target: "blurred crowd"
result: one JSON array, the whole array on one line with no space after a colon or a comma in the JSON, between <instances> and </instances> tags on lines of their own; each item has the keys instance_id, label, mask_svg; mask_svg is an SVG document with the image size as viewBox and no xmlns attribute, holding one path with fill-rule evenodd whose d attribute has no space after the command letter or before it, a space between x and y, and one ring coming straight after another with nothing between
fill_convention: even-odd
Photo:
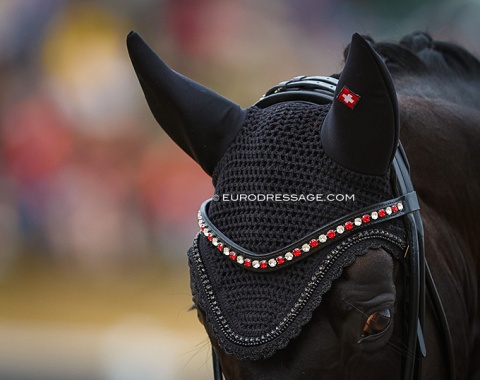
<instances>
[{"instance_id":1,"label":"blurred crowd","mask_svg":"<svg viewBox=\"0 0 480 380\"><path fill-rule=\"evenodd\" d=\"M130 30L137 30L170 66L245 106L252 104L268 87L297 75L327 75L340 70L343 49L353 32L369 33L378 38L397 38L414 29L430 30L436 37L459 41L478 54L480 50L478 18L480 14L479 1L433 1L405 0L401 2L370 1L298 0L264 1L244 0L1 0L0 5L0 266L4 271L15 258L26 251L88 270L95 270L159 254L168 266L182 259L196 231L195 216L199 204L214 192L210 180L185 154L175 147L156 124L149 113L127 55L124 39Z\"/></svg>"}]
</instances>

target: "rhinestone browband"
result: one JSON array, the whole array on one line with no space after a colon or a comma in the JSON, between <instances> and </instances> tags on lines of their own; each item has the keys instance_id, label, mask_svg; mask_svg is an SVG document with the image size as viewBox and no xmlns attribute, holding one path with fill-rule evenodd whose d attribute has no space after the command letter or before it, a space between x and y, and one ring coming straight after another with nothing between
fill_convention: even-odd
<instances>
[{"instance_id":1,"label":"rhinestone browband","mask_svg":"<svg viewBox=\"0 0 480 380\"><path fill-rule=\"evenodd\" d=\"M291 244L281 249L268 253L261 254L250 251L236 244L223 234L209 219L207 214L211 198L203 203L198 213L198 222L201 232L216 248L233 262L249 270L262 271L269 271L279 269L306 257L340 239L367 227L408 214L419 209L418 200L414 191L403 196L387 201L378 203L370 207L350 214L320 228Z\"/></svg>"}]
</instances>

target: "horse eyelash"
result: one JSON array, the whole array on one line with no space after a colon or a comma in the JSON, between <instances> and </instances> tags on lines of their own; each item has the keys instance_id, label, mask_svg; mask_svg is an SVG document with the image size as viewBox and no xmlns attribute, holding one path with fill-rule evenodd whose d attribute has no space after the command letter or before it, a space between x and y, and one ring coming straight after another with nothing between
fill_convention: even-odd
<instances>
[{"instance_id":1,"label":"horse eyelash","mask_svg":"<svg viewBox=\"0 0 480 380\"><path fill-rule=\"evenodd\" d=\"M367 314L359 308L352 303L348 301L345 301L346 303L347 304L353 308L354 309L358 311L363 315L366 317L369 317L369 315Z\"/></svg>"}]
</instances>

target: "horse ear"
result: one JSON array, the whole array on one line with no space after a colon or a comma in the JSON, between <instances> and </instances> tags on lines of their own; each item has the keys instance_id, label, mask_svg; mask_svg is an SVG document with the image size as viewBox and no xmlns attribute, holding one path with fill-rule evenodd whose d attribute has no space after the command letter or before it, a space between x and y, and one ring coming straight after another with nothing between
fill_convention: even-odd
<instances>
[{"instance_id":1,"label":"horse ear","mask_svg":"<svg viewBox=\"0 0 480 380\"><path fill-rule=\"evenodd\" d=\"M146 98L148 104L156 120L171 138L204 169L211 176L216 165L239 132L243 124L246 113L240 106L196 82L173 71L157 56L137 33L131 31L127 38L127 48L134 68Z\"/></svg>"},{"instance_id":2,"label":"horse ear","mask_svg":"<svg viewBox=\"0 0 480 380\"><path fill-rule=\"evenodd\" d=\"M344 69L340 76L333 103L325 119L321 132L322 144L327 155L339 164L356 172L371 175L382 175L386 173L393 159L399 140L399 122L397 101L395 89L389 72L383 61L366 40L358 34L354 34L350 46Z\"/></svg>"}]
</instances>

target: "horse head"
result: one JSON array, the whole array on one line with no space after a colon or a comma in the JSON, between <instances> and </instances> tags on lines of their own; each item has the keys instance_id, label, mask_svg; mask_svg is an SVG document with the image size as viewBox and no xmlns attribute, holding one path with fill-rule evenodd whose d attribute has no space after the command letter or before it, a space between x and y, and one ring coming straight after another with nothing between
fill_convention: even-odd
<instances>
[{"instance_id":1,"label":"horse head","mask_svg":"<svg viewBox=\"0 0 480 380\"><path fill-rule=\"evenodd\" d=\"M201 206L198 216L200 231L188 253L193 300L227 379L349 379L391 379L410 378L421 370L415 364L418 356L424 354L422 327L423 309L409 307L423 291L418 281L412 285L408 277L423 277L424 264L410 257L423 249L417 235L421 229L417 200L408 178L408 165L399 146L399 114L395 87L386 65L367 40L357 34L353 36L343 72L335 78L295 78L278 86L260 101L246 109L167 67L137 34L131 33L127 40L130 57L153 115L170 137L212 177L216 194ZM412 275L412 267L419 270Z\"/></svg>"}]
</instances>

